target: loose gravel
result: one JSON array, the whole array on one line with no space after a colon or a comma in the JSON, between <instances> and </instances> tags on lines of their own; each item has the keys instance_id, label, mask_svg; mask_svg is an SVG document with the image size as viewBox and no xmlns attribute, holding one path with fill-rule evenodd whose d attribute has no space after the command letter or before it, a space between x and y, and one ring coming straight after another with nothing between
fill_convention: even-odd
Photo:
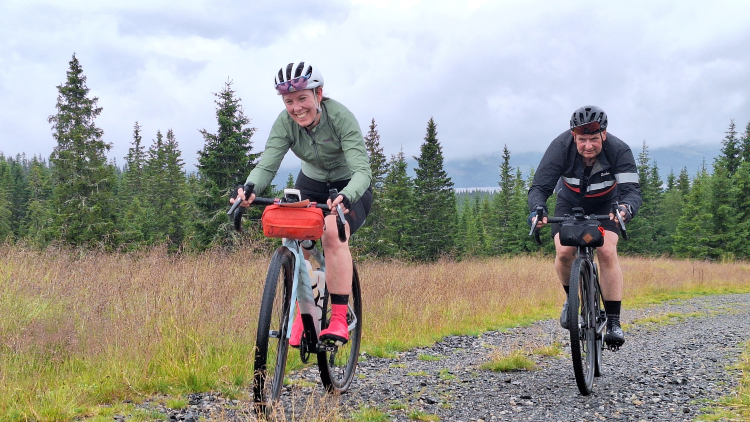
<instances>
[{"instance_id":1,"label":"loose gravel","mask_svg":"<svg viewBox=\"0 0 750 422\"><path fill-rule=\"evenodd\" d=\"M333 412L344 419L359 409L370 407L385 411L392 421L409 421L419 414L437 416L440 421L582 421L612 420L633 421L692 421L720 397L733 394L739 372L733 368L750 333L750 294L700 297L636 310L623 310L622 320L626 325L626 343L618 352L604 351L602 377L596 379L591 396L581 396L577 389L570 359L568 334L556 320L540 321L530 326L485 333L479 336L449 336L431 346L398 353L394 358L361 357L356 377L349 392L339 397L323 394L316 366L312 365L291 375L293 382L283 393L284 415L289 420L325 419L325 408L340 404ZM179 410L166 409L158 398L145 402L141 407L168 415L170 421L192 422L202 420L246 421L255 419L247 400L229 400L216 393L190 394L187 407ZM507 372L495 372L479 368L495 354L514 351L523 349L536 363L536 369ZM531 353L555 344L561 345L561 353L555 357Z\"/></svg>"}]
</instances>

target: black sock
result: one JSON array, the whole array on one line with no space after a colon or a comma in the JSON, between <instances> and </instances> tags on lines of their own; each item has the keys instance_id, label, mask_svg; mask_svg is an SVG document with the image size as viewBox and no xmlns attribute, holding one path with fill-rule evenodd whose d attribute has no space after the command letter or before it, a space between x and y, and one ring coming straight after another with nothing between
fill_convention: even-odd
<instances>
[{"instance_id":1,"label":"black sock","mask_svg":"<svg viewBox=\"0 0 750 422\"><path fill-rule=\"evenodd\" d=\"M563 286L564 290L565 290L566 296L569 295L569 290L570 290L569 286Z\"/></svg>"},{"instance_id":2,"label":"black sock","mask_svg":"<svg viewBox=\"0 0 750 422\"><path fill-rule=\"evenodd\" d=\"M331 294L330 296L331 300L331 304L336 305L347 305L349 301L349 295L343 295Z\"/></svg>"},{"instance_id":3,"label":"black sock","mask_svg":"<svg viewBox=\"0 0 750 422\"><path fill-rule=\"evenodd\" d=\"M604 301L604 305L606 314L609 321L613 323L617 322L619 324L621 308L621 301Z\"/></svg>"}]
</instances>

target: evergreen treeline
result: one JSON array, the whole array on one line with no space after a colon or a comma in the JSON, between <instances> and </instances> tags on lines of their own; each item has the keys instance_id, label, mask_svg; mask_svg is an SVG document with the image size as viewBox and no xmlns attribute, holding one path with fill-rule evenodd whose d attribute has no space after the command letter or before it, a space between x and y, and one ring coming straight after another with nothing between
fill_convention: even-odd
<instances>
[{"instance_id":1,"label":"evergreen treeline","mask_svg":"<svg viewBox=\"0 0 750 422\"><path fill-rule=\"evenodd\" d=\"M56 242L78 247L128 250L163 243L171 250L186 248L199 251L214 245L230 245L237 241L225 216L229 191L253 169L261 152L254 150L252 129L229 80L216 96L217 133L201 130L204 141L195 174L186 175L176 135L170 128L164 135L159 129L149 145L145 144L139 123L134 123L132 143L122 167L105 159L111 145L103 141L103 132L94 122L103 109L97 107L98 98L91 98L81 66L74 54L64 83L58 87L57 113L49 118L57 145L49 158L0 155L0 238L44 247ZM364 140L371 160L374 203L367 223L352 240L352 247L361 255L423 261L435 260L441 256L463 257L524 254L540 250L528 235L526 196L533 174L525 179L520 169L510 167L510 151L505 147L499 168L497 192L454 192L452 180L443 168L444 159L435 121L428 120L414 178L410 178L403 150L388 157L381 146L376 121L372 120ZM750 162L750 124L739 134L732 120L722 143L721 154L708 169L706 164L692 179L685 168L661 181L657 164L650 158L645 141L637 160L644 204L628 228L632 241L620 243L623 253L729 260L750 258ZM253 241L263 241L257 224L248 223ZM272 186L262 196L279 195ZM543 248L550 253L553 249L551 240ZM261 210L254 209L251 215L257 218ZM295 182L290 174L287 187ZM555 197L548 202L553 211Z\"/></svg>"}]
</instances>

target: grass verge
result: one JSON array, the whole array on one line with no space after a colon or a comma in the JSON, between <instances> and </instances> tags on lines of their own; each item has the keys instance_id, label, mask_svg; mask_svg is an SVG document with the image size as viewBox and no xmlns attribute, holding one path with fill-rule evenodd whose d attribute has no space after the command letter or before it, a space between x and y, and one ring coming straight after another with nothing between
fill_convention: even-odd
<instances>
[{"instance_id":1,"label":"grass verge","mask_svg":"<svg viewBox=\"0 0 750 422\"><path fill-rule=\"evenodd\" d=\"M52 249L39 254L17 246L0 246L0 334L0 420L66 421L94 417L101 413L101 405L136 402L157 393L175 397L192 392L219 391L234 398L244 398L252 377L252 360L259 301L269 255L250 250L210 251L200 255L171 256L162 250L128 254L77 253ZM524 257L444 261L420 265L395 262L364 262L358 266L363 287L364 316L363 349L368 355L396 357L398 351L429 345L450 334L474 334L528 324L540 319L556 317L564 297L554 275L551 257L528 256ZM725 264L657 259L621 258L625 279L625 307L640 307L666 300L711 294L750 292L750 267L745 263ZM300 367L291 353L289 368Z\"/></svg>"},{"instance_id":2,"label":"grass verge","mask_svg":"<svg viewBox=\"0 0 750 422\"><path fill-rule=\"evenodd\" d=\"M708 413L700 416L698 420L711 421L746 421L750 420L750 342L745 344L745 349L738 362L736 368L741 372L737 389L734 394L723 398L715 405L707 409Z\"/></svg>"}]
</instances>

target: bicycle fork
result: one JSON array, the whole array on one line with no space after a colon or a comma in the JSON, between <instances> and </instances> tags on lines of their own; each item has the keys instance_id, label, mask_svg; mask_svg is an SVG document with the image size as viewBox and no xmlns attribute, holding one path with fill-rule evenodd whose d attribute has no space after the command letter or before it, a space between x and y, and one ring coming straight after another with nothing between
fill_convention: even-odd
<instances>
[{"instance_id":1,"label":"bicycle fork","mask_svg":"<svg viewBox=\"0 0 750 422\"><path fill-rule=\"evenodd\" d=\"M288 339L291 335L291 330L296 314L295 306L299 306L305 332L305 337L316 341L320 332L320 319L315 318L317 307L313 293L309 271L304 263L304 259L296 241L284 238L283 243L293 254L296 260L293 280L291 304L286 333Z\"/></svg>"}]
</instances>

